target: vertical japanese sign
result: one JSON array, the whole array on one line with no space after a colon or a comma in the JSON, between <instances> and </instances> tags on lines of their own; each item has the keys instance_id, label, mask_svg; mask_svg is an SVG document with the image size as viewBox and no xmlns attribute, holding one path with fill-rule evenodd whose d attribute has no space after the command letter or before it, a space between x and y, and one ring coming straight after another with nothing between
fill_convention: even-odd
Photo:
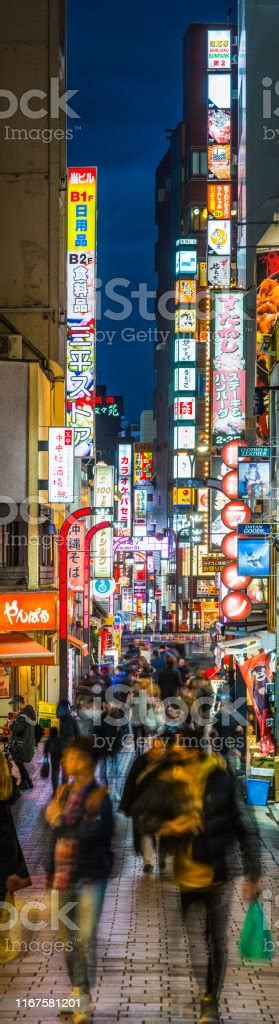
<instances>
[{"instance_id":1,"label":"vertical japanese sign","mask_svg":"<svg viewBox=\"0 0 279 1024\"><path fill-rule=\"evenodd\" d=\"M129 537L131 533L131 481L132 459L132 444L120 444L118 451L118 489L119 493L118 510L118 533L120 537Z\"/></svg>"},{"instance_id":2,"label":"vertical japanese sign","mask_svg":"<svg viewBox=\"0 0 279 1024\"><path fill-rule=\"evenodd\" d=\"M95 468L94 485L94 502L96 511L95 520L96 524L102 522L103 519L113 522L114 482L114 468L104 464L97 464ZM98 532L94 539L94 579L112 579L113 575L113 530L107 528Z\"/></svg>"},{"instance_id":3,"label":"vertical japanese sign","mask_svg":"<svg viewBox=\"0 0 279 1024\"><path fill-rule=\"evenodd\" d=\"M216 293L214 297L214 335L213 358L213 397L212 401L213 411L213 445L220 447L228 441L243 437L245 432L245 394L246 376L244 352L243 292L232 290L226 292Z\"/></svg>"},{"instance_id":4,"label":"vertical japanese sign","mask_svg":"<svg viewBox=\"0 0 279 1024\"><path fill-rule=\"evenodd\" d=\"M74 428L75 446L75 455L84 458L93 457L95 446L95 425L94 421L95 393L95 281L96 269L96 198L97 168L68 168L68 245L67 270L67 426Z\"/></svg>"},{"instance_id":5,"label":"vertical japanese sign","mask_svg":"<svg viewBox=\"0 0 279 1024\"><path fill-rule=\"evenodd\" d=\"M76 520L70 528L68 536L68 590L76 592L84 592L84 569L85 547L85 522Z\"/></svg>"},{"instance_id":6,"label":"vertical japanese sign","mask_svg":"<svg viewBox=\"0 0 279 1024\"><path fill-rule=\"evenodd\" d=\"M229 287L231 280L231 33L229 29L216 32L212 30L208 31L208 178L208 235L207 239L208 257L208 285L215 287Z\"/></svg>"},{"instance_id":7,"label":"vertical japanese sign","mask_svg":"<svg viewBox=\"0 0 279 1024\"><path fill-rule=\"evenodd\" d=\"M48 495L50 503L60 503L73 502L74 498L74 465L73 461L74 449L74 434L72 428L57 427L53 427L49 429L49 447Z\"/></svg>"},{"instance_id":8,"label":"vertical japanese sign","mask_svg":"<svg viewBox=\"0 0 279 1024\"><path fill-rule=\"evenodd\" d=\"M197 268L197 244L195 239L179 239L176 244L175 321L174 360L173 419L173 441L175 457L174 464L177 468L177 475L174 480L174 486L172 490L172 503L175 508L181 496L181 504L185 504L182 496L184 491L181 452L188 449L194 450L195 446L196 386L196 318L197 286L196 282Z\"/></svg>"},{"instance_id":9,"label":"vertical japanese sign","mask_svg":"<svg viewBox=\"0 0 279 1024\"><path fill-rule=\"evenodd\" d=\"M134 485L151 482L153 475L153 451L146 447L136 443L134 447Z\"/></svg>"}]
</instances>

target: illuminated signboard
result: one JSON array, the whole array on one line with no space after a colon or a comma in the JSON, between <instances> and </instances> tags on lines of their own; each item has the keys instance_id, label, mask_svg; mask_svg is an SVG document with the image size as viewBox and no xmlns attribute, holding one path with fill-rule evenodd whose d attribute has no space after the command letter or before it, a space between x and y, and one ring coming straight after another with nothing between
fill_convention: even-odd
<instances>
[{"instance_id":1,"label":"illuminated signboard","mask_svg":"<svg viewBox=\"0 0 279 1024\"><path fill-rule=\"evenodd\" d=\"M230 283L230 256L222 256L212 255L208 254L208 284L213 287L218 288L222 288L229 287Z\"/></svg>"},{"instance_id":2,"label":"illuminated signboard","mask_svg":"<svg viewBox=\"0 0 279 1024\"><path fill-rule=\"evenodd\" d=\"M174 449L186 449L193 450L195 447L195 426L179 426L174 428Z\"/></svg>"},{"instance_id":3,"label":"illuminated signboard","mask_svg":"<svg viewBox=\"0 0 279 1024\"><path fill-rule=\"evenodd\" d=\"M192 504L192 496L190 488L174 487L173 490L173 505L177 506L190 505Z\"/></svg>"},{"instance_id":4,"label":"illuminated signboard","mask_svg":"<svg viewBox=\"0 0 279 1024\"><path fill-rule=\"evenodd\" d=\"M231 140L231 124L230 101L230 75L221 76L217 74L208 76L208 144L229 145Z\"/></svg>"},{"instance_id":5,"label":"illuminated signboard","mask_svg":"<svg viewBox=\"0 0 279 1024\"><path fill-rule=\"evenodd\" d=\"M190 397L186 399L182 397L177 397L174 402L174 420L195 421L195 397Z\"/></svg>"},{"instance_id":6,"label":"illuminated signboard","mask_svg":"<svg viewBox=\"0 0 279 1024\"><path fill-rule=\"evenodd\" d=\"M208 186L208 215L210 219L217 220L229 220L231 215L231 188L230 184L214 183L210 183Z\"/></svg>"},{"instance_id":7,"label":"illuminated signboard","mask_svg":"<svg viewBox=\"0 0 279 1024\"><path fill-rule=\"evenodd\" d=\"M243 293L235 290L226 292L216 293L214 300L214 344L213 367L213 444L220 446L231 439L243 437L245 429L245 375L243 312Z\"/></svg>"},{"instance_id":8,"label":"illuminated signboard","mask_svg":"<svg viewBox=\"0 0 279 1024\"><path fill-rule=\"evenodd\" d=\"M238 492L240 497L267 499L270 495L271 491L270 472L270 462L258 461L248 462L240 462L238 466Z\"/></svg>"},{"instance_id":9,"label":"illuminated signboard","mask_svg":"<svg viewBox=\"0 0 279 1024\"><path fill-rule=\"evenodd\" d=\"M117 418L121 417L122 413L123 405L123 399L118 397L112 396L105 396L96 394L95 403L95 415L100 415L109 417L113 418Z\"/></svg>"},{"instance_id":10,"label":"illuminated signboard","mask_svg":"<svg viewBox=\"0 0 279 1024\"><path fill-rule=\"evenodd\" d=\"M191 339L179 338L175 338L175 363L188 363L195 362L196 356L196 350L195 341Z\"/></svg>"},{"instance_id":11,"label":"illuminated signboard","mask_svg":"<svg viewBox=\"0 0 279 1024\"><path fill-rule=\"evenodd\" d=\"M196 308L185 309L181 308L175 312L175 328L176 332L184 334L185 333L194 334L196 327Z\"/></svg>"},{"instance_id":12,"label":"illuminated signboard","mask_svg":"<svg viewBox=\"0 0 279 1024\"><path fill-rule=\"evenodd\" d=\"M208 250L209 254L215 254L219 256L227 256L230 254L231 244L231 225L230 220L225 221L223 220L210 220L208 223Z\"/></svg>"},{"instance_id":13,"label":"illuminated signboard","mask_svg":"<svg viewBox=\"0 0 279 1024\"><path fill-rule=\"evenodd\" d=\"M271 552L270 539L264 535L260 536L246 536L238 535L238 573L243 576L247 574L251 576L254 575L258 577L266 577L270 575L271 569Z\"/></svg>"},{"instance_id":14,"label":"illuminated signboard","mask_svg":"<svg viewBox=\"0 0 279 1024\"><path fill-rule=\"evenodd\" d=\"M97 171L95 167L89 168L69 168L68 173L68 241L67 264L67 425L74 428L75 446L75 455L84 458L93 457L95 442L94 417L95 389L95 258L96 250L96 193Z\"/></svg>"},{"instance_id":15,"label":"illuminated signboard","mask_svg":"<svg viewBox=\"0 0 279 1024\"><path fill-rule=\"evenodd\" d=\"M181 305L190 303L194 304L196 301L196 280L179 279L176 283L175 294L175 299L176 303Z\"/></svg>"},{"instance_id":16,"label":"illuminated signboard","mask_svg":"<svg viewBox=\"0 0 279 1024\"><path fill-rule=\"evenodd\" d=\"M103 510L109 508L113 509L114 497L114 468L100 463L96 465L94 473L94 505L96 509L95 524L100 523L104 518L112 522L113 520L113 513L109 514ZM94 538L93 543L94 565L94 579L110 579L112 575L113 541L113 530L107 528L98 532Z\"/></svg>"},{"instance_id":17,"label":"illuminated signboard","mask_svg":"<svg viewBox=\"0 0 279 1024\"><path fill-rule=\"evenodd\" d=\"M131 481L132 459L132 448L131 444L120 444L118 451L118 489L120 497L118 503L118 529L119 537L129 537L131 533Z\"/></svg>"},{"instance_id":18,"label":"illuminated signboard","mask_svg":"<svg viewBox=\"0 0 279 1024\"><path fill-rule=\"evenodd\" d=\"M74 498L74 433L71 428L57 427L51 427L49 430L49 437L48 450L49 454L48 489L48 495L50 503L60 503L73 502Z\"/></svg>"},{"instance_id":19,"label":"illuminated signboard","mask_svg":"<svg viewBox=\"0 0 279 1024\"><path fill-rule=\"evenodd\" d=\"M148 448L135 444L134 453L134 485L151 482L153 477L153 452Z\"/></svg>"},{"instance_id":20,"label":"illuminated signboard","mask_svg":"<svg viewBox=\"0 0 279 1024\"><path fill-rule=\"evenodd\" d=\"M0 631L5 633L9 631L23 631L27 629L31 631L57 630L58 597L57 593L40 591L32 592L7 592L0 594Z\"/></svg>"},{"instance_id":21,"label":"illuminated signboard","mask_svg":"<svg viewBox=\"0 0 279 1024\"><path fill-rule=\"evenodd\" d=\"M208 30L208 69L224 70L231 68L231 34L229 29L224 30L216 29Z\"/></svg>"},{"instance_id":22,"label":"illuminated signboard","mask_svg":"<svg viewBox=\"0 0 279 1024\"><path fill-rule=\"evenodd\" d=\"M189 455L184 452L179 452L174 455L173 466L173 473L174 479L181 479L190 475L191 475L191 461Z\"/></svg>"},{"instance_id":23,"label":"illuminated signboard","mask_svg":"<svg viewBox=\"0 0 279 1024\"><path fill-rule=\"evenodd\" d=\"M68 584L68 590L81 593L84 591L85 573L85 567L84 563L85 559L85 523L81 520L74 522L70 528L68 535L67 544L68 553L67 562Z\"/></svg>"},{"instance_id":24,"label":"illuminated signboard","mask_svg":"<svg viewBox=\"0 0 279 1024\"><path fill-rule=\"evenodd\" d=\"M211 179L229 181L231 176L231 151L229 145L210 145L208 148L208 177Z\"/></svg>"},{"instance_id":25,"label":"illuminated signboard","mask_svg":"<svg viewBox=\"0 0 279 1024\"><path fill-rule=\"evenodd\" d=\"M185 274L191 276L195 276L197 272L197 243L195 239L181 239L175 244L178 248L176 255L176 274Z\"/></svg>"},{"instance_id":26,"label":"illuminated signboard","mask_svg":"<svg viewBox=\"0 0 279 1024\"><path fill-rule=\"evenodd\" d=\"M137 488L134 492L134 519L135 525L141 523L145 523L147 514L147 493L146 489L142 488Z\"/></svg>"},{"instance_id":27,"label":"illuminated signboard","mask_svg":"<svg viewBox=\"0 0 279 1024\"><path fill-rule=\"evenodd\" d=\"M196 382L196 372L195 367L188 367L180 367L175 369L175 391L195 392Z\"/></svg>"}]
</instances>

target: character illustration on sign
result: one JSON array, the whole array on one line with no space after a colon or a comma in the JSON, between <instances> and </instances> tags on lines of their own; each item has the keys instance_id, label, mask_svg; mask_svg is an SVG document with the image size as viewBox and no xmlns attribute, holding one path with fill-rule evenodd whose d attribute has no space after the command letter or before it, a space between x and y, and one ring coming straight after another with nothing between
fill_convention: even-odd
<instances>
[{"instance_id":1,"label":"character illustration on sign","mask_svg":"<svg viewBox=\"0 0 279 1024\"><path fill-rule=\"evenodd\" d=\"M266 724L271 715L269 696L269 688L272 681L272 674L270 656L268 652L261 652L246 661L240 666L242 675L249 691L259 725L260 729L260 738L259 749L260 753L266 755L275 753L275 742L270 727Z\"/></svg>"}]
</instances>

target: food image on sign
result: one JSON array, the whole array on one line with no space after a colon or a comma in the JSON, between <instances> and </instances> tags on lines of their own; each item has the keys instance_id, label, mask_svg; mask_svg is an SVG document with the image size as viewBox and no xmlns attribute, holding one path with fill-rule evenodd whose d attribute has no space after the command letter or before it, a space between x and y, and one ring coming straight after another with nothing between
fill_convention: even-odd
<instances>
[{"instance_id":1,"label":"food image on sign","mask_svg":"<svg viewBox=\"0 0 279 1024\"><path fill-rule=\"evenodd\" d=\"M271 335L277 322L279 310L279 251L257 254L257 276L259 281L262 274L266 274L259 285L257 293L257 329L263 335Z\"/></svg>"},{"instance_id":2,"label":"food image on sign","mask_svg":"<svg viewBox=\"0 0 279 1024\"><path fill-rule=\"evenodd\" d=\"M216 220L229 220L231 213L231 188L230 184L214 183L210 183L208 186L208 197L207 201L209 218Z\"/></svg>"},{"instance_id":3,"label":"food image on sign","mask_svg":"<svg viewBox=\"0 0 279 1024\"><path fill-rule=\"evenodd\" d=\"M216 178L220 180L230 180L230 157L231 153L229 145L208 145L208 174L209 178Z\"/></svg>"},{"instance_id":4,"label":"food image on sign","mask_svg":"<svg viewBox=\"0 0 279 1024\"><path fill-rule=\"evenodd\" d=\"M176 282L176 291L175 300L177 304L182 304L195 303L196 299L196 280L191 281L186 279L181 279Z\"/></svg>"},{"instance_id":5,"label":"food image on sign","mask_svg":"<svg viewBox=\"0 0 279 1024\"><path fill-rule=\"evenodd\" d=\"M208 112L208 141L210 145L214 142L221 144L230 144L231 128L231 124L230 111L223 110L212 106Z\"/></svg>"},{"instance_id":6,"label":"food image on sign","mask_svg":"<svg viewBox=\"0 0 279 1024\"><path fill-rule=\"evenodd\" d=\"M179 309L175 315L175 330L180 333L187 333L194 334L196 327L196 309L191 309L187 310Z\"/></svg>"},{"instance_id":7,"label":"food image on sign","mask_svg":"<svg viewBox=\"0 0 279 1024\"><path fill-rule=\"evenodd\" d=\"M222 256L212 255L208 254L208 284L214 287L230 287L230 273L231 267L230 256Z\"/></svg>"},{"instance_id":8,"label":"food image on sign","mask_svg":"<svg viewBox=\"0 0 279 1024\"><path fill-rule=\"evenodd\" d=\"M231 230L230 221L220 220L213 220L208 222L208 250L215 253L218 255L230 255L231 236L230 238Z\"/></svg>"}]
</instances>

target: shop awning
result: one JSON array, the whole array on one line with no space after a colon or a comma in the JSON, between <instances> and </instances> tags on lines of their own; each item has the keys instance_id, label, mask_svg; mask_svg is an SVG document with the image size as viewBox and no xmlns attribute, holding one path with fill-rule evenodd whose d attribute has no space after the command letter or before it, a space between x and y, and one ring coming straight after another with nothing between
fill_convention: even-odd
<instances>
[{"instance_id":1,"label":"shop awning","mask_svg":"<svg viewBox=\"0 0 279 1024\"><path fill-rule=\"evenodd\" d=\"M48 650L28 635L24 633L10 632L12 633L4 633L0 634L0 663L4 663L9 664L15 667L18 666L54 665L54 654Z\"/></svg>"},{"instance_id":2,"label":"shop awning","mask_svg":"<svg viewBox=\"0 0 279 1024\"><path fill-rule=\"evenodd\" d=\"M76 648L81 651L85 655L89 654L88 653L88 648L86 644L78 638L75 636L71 634L69 634L67 638L69 643Z\"/></svg>"}]
</instances>

